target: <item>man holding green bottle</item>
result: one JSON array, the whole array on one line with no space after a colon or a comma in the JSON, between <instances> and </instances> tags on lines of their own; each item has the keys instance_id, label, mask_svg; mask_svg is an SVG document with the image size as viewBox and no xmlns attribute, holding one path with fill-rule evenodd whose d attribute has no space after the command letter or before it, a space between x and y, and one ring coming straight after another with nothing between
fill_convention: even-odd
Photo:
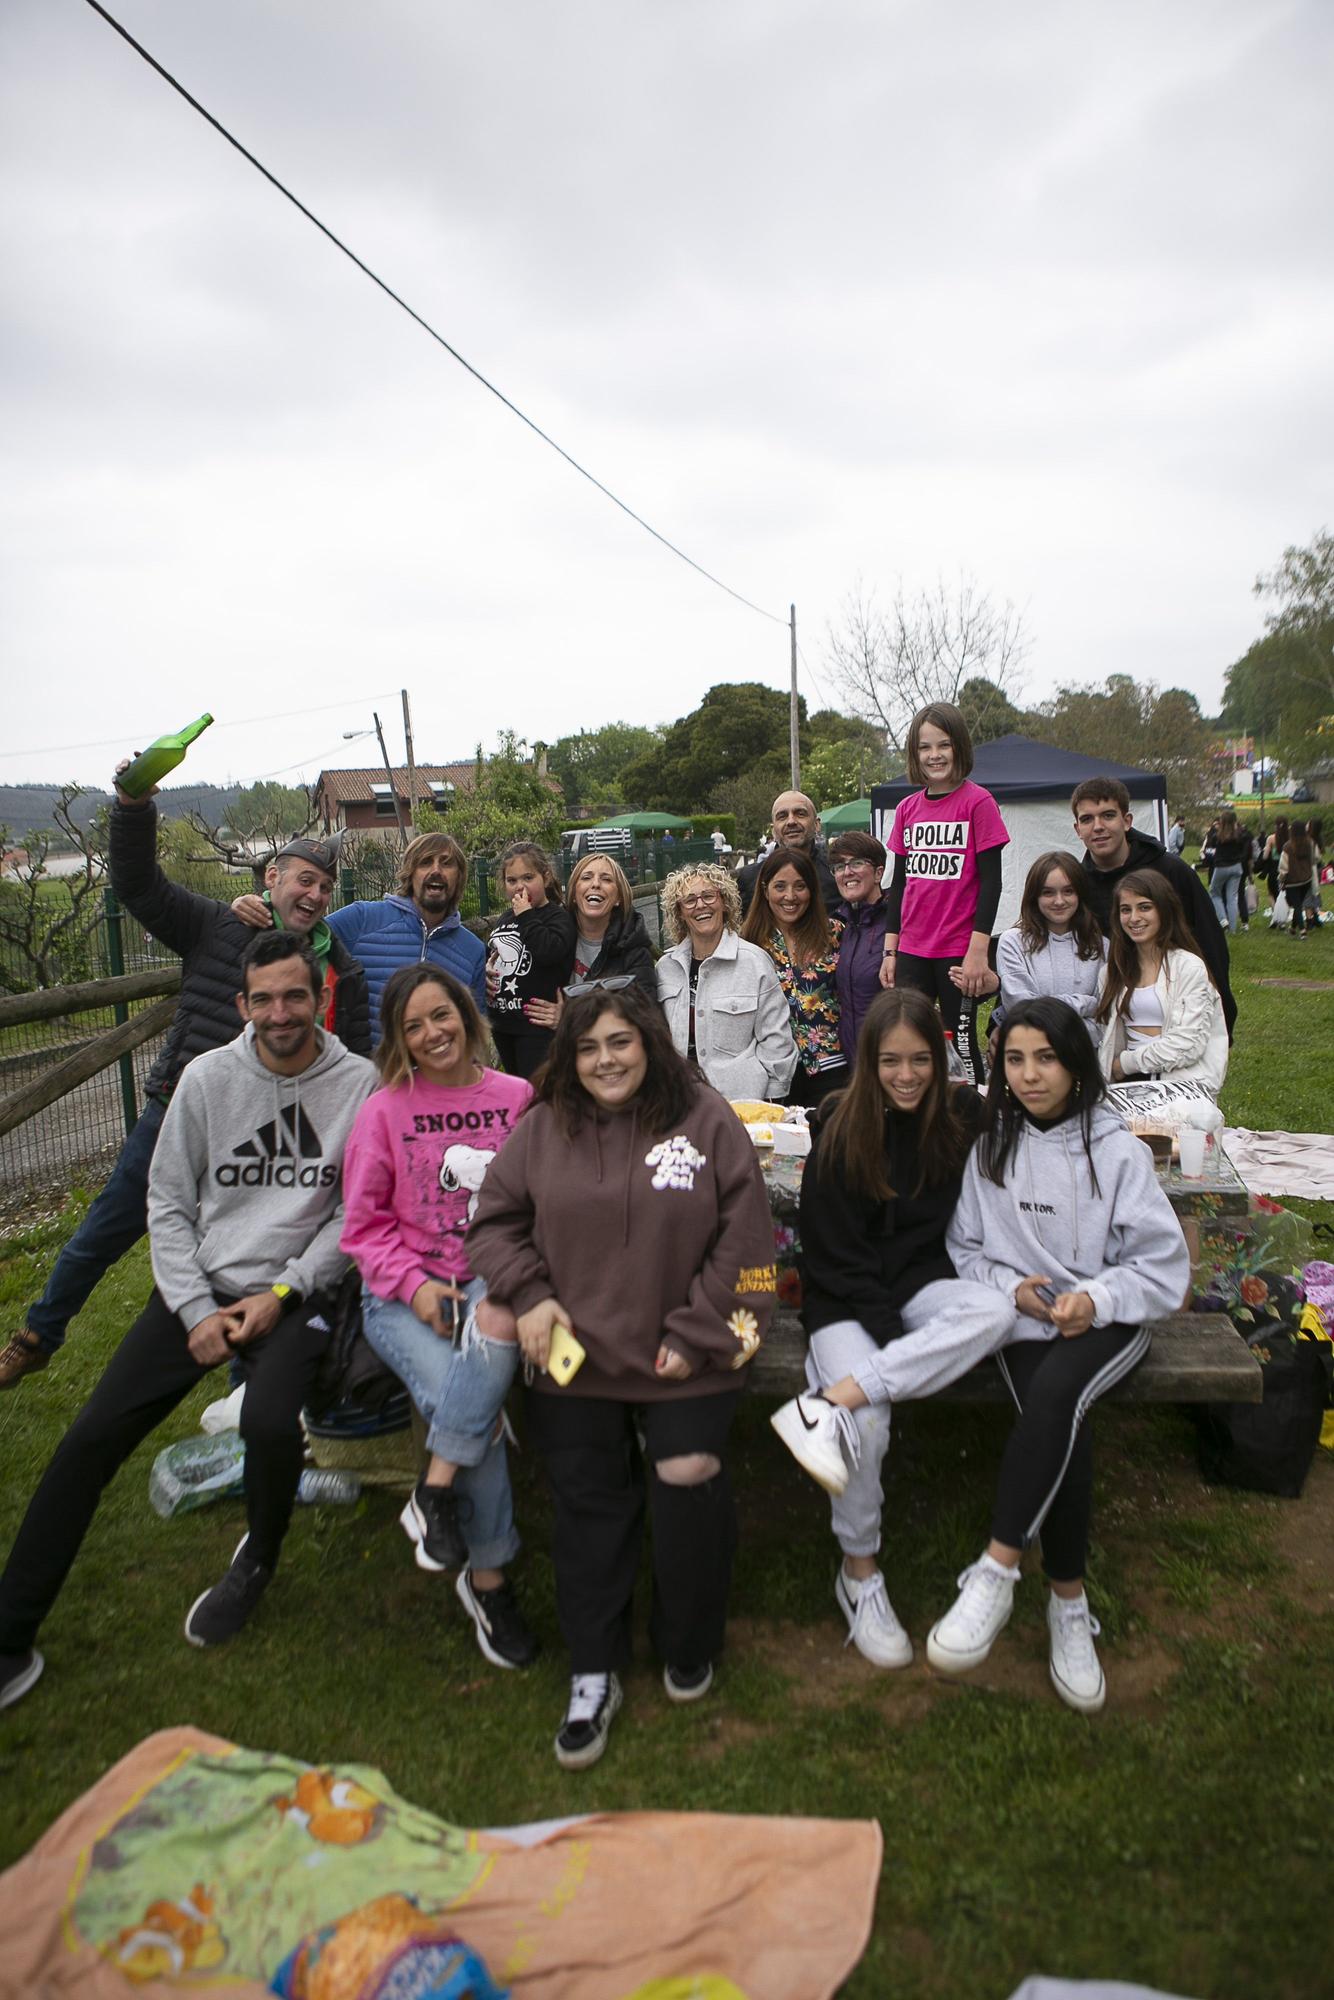
<instances>
[{"instance_id":1,"label":"man holding green bottle","mask_svg":"<svg viewBox=\"0 0 1334 2000\"><path fill-rule=\"evenodd\" d=\"M239 1026L235 1006L242 954L254 933L228 906L170 881L156 860L157 812L151 792L134 798L120 787L121 764L110 818L109 877L116 896L152 935L182 957L182 985L174 1021L146 1083L144 1107L105 1185L57 1259L41 1298L29 1307L25 1324L0 1351L0 1391L45 1368L64 1341L67 1327L103 1275L146 1233L148 1172L163 1117L181 1072L195 1055L234 1040ZM266 891L277 927L299 933L311 946L325 978L318 1023L360 1056L372 1047L365 971L323 922L335 887L336 842L301 839L287 843L265 870Z\"/></svg>"}]
</instances>

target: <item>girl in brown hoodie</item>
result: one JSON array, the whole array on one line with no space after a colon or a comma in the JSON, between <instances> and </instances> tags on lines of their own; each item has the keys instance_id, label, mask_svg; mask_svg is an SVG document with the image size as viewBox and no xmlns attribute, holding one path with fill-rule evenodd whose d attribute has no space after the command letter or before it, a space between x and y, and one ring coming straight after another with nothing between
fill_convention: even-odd
<instances>
[{"instance_id":1,"label":"girl in brown hoodie","mask_svg":"<svg viewBox=\"0 0 1334 2000\"><path fill-rule=\"evenodd\" d=\"M534 1081L536 1097L487 1175L467 1244L473 1268L517 1315L521 1348L532 1370L545 1371L553 1328L571 1328L587 1357L564 1387L537 1371L527 1401L528 1432L544 1460L553 1493L557 1603L573 1674L570 1705L555 1744L558 1762L577 1769L599 1757L622 1697L617 1672L628 1660L632 1598L646 1499L653 1530L652 1640L663 1661L668 1698L693 1701L708 1691L724 1631L736 1523L723 1455L746 1364L757 1348L775 1302L772 1221L752 1141L724 1099L692 1074L673 1046L660 1008L636 987L598 987L567 1003L549 1063ZM636 1443L634 1412L639 1412L647 1474Z\"/></svg>"}]
</instances>

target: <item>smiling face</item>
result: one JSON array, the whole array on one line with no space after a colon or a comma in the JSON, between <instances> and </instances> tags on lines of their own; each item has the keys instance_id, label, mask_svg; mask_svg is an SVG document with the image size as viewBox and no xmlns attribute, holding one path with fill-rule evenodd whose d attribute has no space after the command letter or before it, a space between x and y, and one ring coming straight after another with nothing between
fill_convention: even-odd
<instances>
[{"instance_id":1,"label":"smiling face","mask_svg":"<svg viewBox=\"0 0 1334 2000\"><path fill-rule=\"evenodd\" d=\"M514 858L506 864L504 871L504 894L511 899L522 890L527 892L530 907L535 909L543 906L547 900L544 876L536 861L530 856L523 855Z\"/></svg>"},{"instance_id":2,"label":"smiling face","mask_svg":"<svg viewBox=\"0 0 1334 2000\"><path fill-rule=\"evenodd\" d=\"M309 967L300 958L285 958L269 964L247 967L245 988L237 999L242 1019L253 1026L262 1063L277 1073L298 1073L314 1059L316 1048L315 1031L317 1000Z\"/></svg>"},{"instance_id":3,"label":"smiling face","mask_svg":"<svg viewBox=\"0 0 1334 2000\"><path fill-rule=\"evenodd\" d=\"M841 859L833 863L833 872L839 892L848 904L855 905L871 900L878 900L880 884L880 872L872 861L863 859Z\"/></svg>"},{"instance_id":4,"label":"smiling face","mask_svg":"<svg viewBox=\"0 0 1334 2000\"><path fill-rule=\"evenodd\" d=\"M1073 1075L1060 1061L1043 1031L1033 1027L1021 1025L1012 1029L1005 1041L1004 1070L1006 1085L1030 1116L1043 1120L1059 1118L1067 1107L1075 1082Z\"/></svg>"},{"instance_id":5,"label":"smiling face","mask_svg":"<svg viewBox=\"0 0 1334 2000\"><path fill-rule=\"evenodd\" d=\"M1136 948L1151 945L1158 941L1160 932L1160 921L1157 909L1149 898L1133 892L1118 894L1116 906L1118 921L1125 934Z\"/></svg>"},{"instance_id":6,"label":"smiling face","mask_svg":"<svg viewBox=\"0 0 1334 2000\"><path fill-rule=\"evenodd\" d=\"M1048 872L1037 899L1040 911L1048 929L1052 934L1061 935L1070 929L1078 909L1078 897L1065 872L1056 866Z\"/></svg>"},{"instance_id":7,"label":"smiling face","mask_svg":"<svg viewBox=\"0 0 1334 2000\"><path fill-rule=\"evenodd\" d=\"M402 1014L402 1035L410 1060L426 1081L444 1087L455 1087L473 1080L473 1062L468 1047L466 1026L444 986L426 981L411 992Z\"/></svg>"},{"instance_id":8,"label":"smiling face","mask_svg":"<svg viewBox=\"0 0 1334 2000\"><path fill-rule=\"evenodd\" d=\"M936 724L927 721L920 726L917 741L917 756L930 789L938 790L948 786L955 777L955 758L954 747L948 734Z\"/></svg>"},{"instance_id":9,"label":"smiling face","mask_svg":"<svg viewBox=\"0 0 1334 2000\"><path fill-rule=\"evenodd\" d=\"M1129 855L1128 835L1133 822L1133 814L1122 810L1116 799L1082 799L1075 809L1074 820L1075 829L1095 866L1108 871L1122 866Z\"/></svg>"},{"instance_id":10,"label":"smiling face","mask_svg":"<svg viewBox=\"0 0 1334 2000\"><path fill-rule=\"evenodd\" d=\"M778 796L773 805L771 825L775 840L781 846L806 849L812 846L815 836L817 815L812 800L798 792L787 792Z\"/></svg>"},{"instance_id":11,"label":"smiling face","mask_svg":"<svg viewBox=\"0 0 1334 2000\"><path fill-rule=\"evenodd\" d=\"M766 894L770 914L780 929L789 931L798 928L809 908L811 899L810 891L797 868L789 865L778 869L768 884Z\"/></svg>"},{"instance_id":12,"label":"smiling face","mask_svg":"<svg viewBox=\"0 0 1334 2000\"><path fill-rule=\"evenodd\" d=\"M617 1112L628 1108L641 1088L647 1074L647 1056L641 1033L612 1006L603 1011L576 1043L575 1070L582 1087L602 1111Z\"/></svg>"},{"instance_id":13,"label":"smiling face","mask_svg":"<svg viewBox=\"0 0 1334 2000\"><path fill-rule=\"evenodd\" d=\"M594 857L582 864L573 897L574 912L581 931L590 937L600 935L619 905L619 887L612 866L603 858Z\"/></svg>"},{"instance_id":14,"label":"smiling face","mask_svg":"<svg viewBox=\"0 0 1334 2000\"><path fill-rule=\"evenodd\" d=\"M933 1080L934 1066L931 1048L927 1041L908 1024L901 1022L882 1036L877 1057L877 1069L881 1090L890 1109L910 1114L919 1108Z\"/></svg>"},{"instance_id":15,"label":"smiling face","mask_svg":"<svg viewBox=\"0 0 1334 2000\"><path fill-rule=\"evenodd\" d=\"M272 906L283 929L307 936L327 912L334 889L334 878L309 861L290 858L269 864L264 878Z\"/></svg>"},{"instance_id":16,"label":"smiling face","mask_svg":"<svg viewBox=\"0 0 1334 2000\"><path fill-rule=\"evenodd\" d=\"M461 871L457 857L444 848L424 857L414 868L412 874L412 899L421 913L429 919L439 920L452 912L458 901Z\"/></svg>"},{"instance_id":17,"label":"smiling face","mask_svg":"<svg viewBox=\"0 0 1334 2000\"><path fill-rule=\"evenodd\" d=\"M711 952L721 936L725 925L725 909L721 892L716 885L698 877L693 877L684 882L678 907L693 948L705 944ZM695 956L705 955L696 950Z\"/></svg>"}]
</instances>

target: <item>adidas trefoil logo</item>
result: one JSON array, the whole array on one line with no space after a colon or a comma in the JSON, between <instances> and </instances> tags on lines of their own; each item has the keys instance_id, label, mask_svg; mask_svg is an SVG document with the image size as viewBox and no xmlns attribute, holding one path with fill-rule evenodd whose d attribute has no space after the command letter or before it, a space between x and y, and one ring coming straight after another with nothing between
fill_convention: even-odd
<instances>
[{"instance_id":1,"label":"adidas trefoil logo","mask_svg":"<svg viewBox=\"0 0 1334 2000\"><path fill-rule=\"evenodd\" d=\"M330 1187L337 1182L339 1169L336 1163L324 1163L321 1139L303 1106L296 1104L283 1108L279 1118L259 1126L254 1138L235 1146L232 1158L215 1169L215 1181L221 1187Z\"/></svg>"}]
</instances>

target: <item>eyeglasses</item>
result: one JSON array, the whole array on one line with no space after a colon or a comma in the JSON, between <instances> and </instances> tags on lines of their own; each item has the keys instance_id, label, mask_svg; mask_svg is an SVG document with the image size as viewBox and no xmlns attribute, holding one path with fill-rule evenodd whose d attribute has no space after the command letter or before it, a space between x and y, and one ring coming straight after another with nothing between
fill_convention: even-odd
<instances>
[{"instance_id":1,"label":"eyeglasses","mask_svg":"<svg viewBox=\"0 0 1334 2000\"><path fill-rule=\"evenodd\" d=\"M562 989L565 997L572 999L595 990L614 992L627 989L636 983L634 975L614 975L601 978L595 978L572 982Z\"/></svg>"},{"instance_id":2,"label":"eyeglasses","mask_svg":"<svg viewBox=\"0 0 1334 2000\"><path fill-rule=\"evenodd\" d=\"M870 860L841 860L834 863L832 872L836 875L854 873L871 869L874 865Z\"/></svg>"},{"instance_id":3,"label":"eyeglasses","mask_svg":"<svg viewBox=\"0 0 1334 2000\"><path fill-rule=\"evenodd\" d=\"M683 909L708 908L716 906L720 899L718 891L707 891L684 896L680 900L680 904Z\"/></svg>"}]
</instances>

